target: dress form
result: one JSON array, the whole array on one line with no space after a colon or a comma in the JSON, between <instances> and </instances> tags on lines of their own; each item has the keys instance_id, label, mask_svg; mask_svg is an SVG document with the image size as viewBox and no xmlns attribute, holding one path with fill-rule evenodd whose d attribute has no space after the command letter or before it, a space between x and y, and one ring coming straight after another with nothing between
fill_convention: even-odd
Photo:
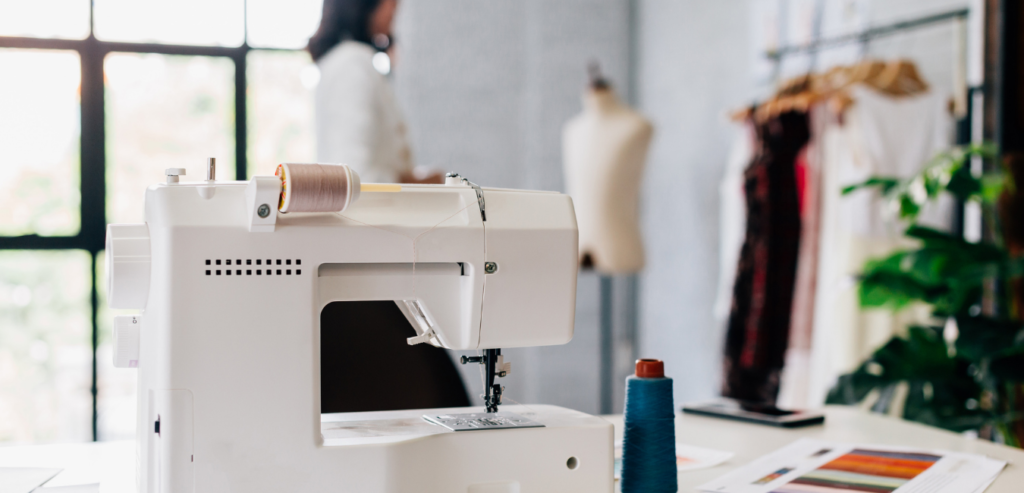
<instances>
[{"instance_id":1,"label":"dress form","mask_svg":"<svg viewBox=\"0 0 1024 493\"><path fill-rule=\"evenodd\" d=\"M563 161L568 193L573 199L578 222L580 257L581 264L605 274L626 274L638 272L644 267L645 257L638 221L638 197L647 151L653 132L651 124L641 115L620 101L605 83L591 85L583 95L583 111L567 123L563 130Z\"/></svg>"}]
</instances>

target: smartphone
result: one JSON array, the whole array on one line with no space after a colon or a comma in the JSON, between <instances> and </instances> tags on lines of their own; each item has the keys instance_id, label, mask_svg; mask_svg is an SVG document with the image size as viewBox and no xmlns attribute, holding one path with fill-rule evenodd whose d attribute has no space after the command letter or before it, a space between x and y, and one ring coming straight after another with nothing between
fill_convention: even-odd
<instances>
[{"instance_id":1,"label":"smartphone","mask_svg":"<svg viewBox=\"0 0 1024 493\"><path fill-rule=\"evenodd\" d=\"M822 424L825 418L824 414L819 411L794 411L780 409L772 406L724 399L712 402L685 406L682 409L684 413L723 418L787 428L791 428Z\"/></svg>"}]
</instances>

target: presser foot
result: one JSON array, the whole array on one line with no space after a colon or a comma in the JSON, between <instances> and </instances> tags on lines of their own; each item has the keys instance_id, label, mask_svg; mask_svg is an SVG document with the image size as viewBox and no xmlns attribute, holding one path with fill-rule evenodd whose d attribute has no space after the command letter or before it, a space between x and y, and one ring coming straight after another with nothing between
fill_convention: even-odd
<instances>
[{"instance_id":1,"label":"presser foot","mask_svg":"<svg viewBox=\"0 0 1024 493\"><path fill-rule=\"evenodd\" d=\"M484 356L462 356L460 360L462 364L473 363L485 364L485 381L484 388L485 392L484 399L487 413L498 413L498 406L502 403L501 399L503 388L500 384L494 384L495 377L503 377L509 374L511 369L511 363L506 363L501 355L500 349L486 349Z\"/></svg>"},{"instance_id":2,"label":"presser foot","mask_svg":"<svg viewBox=\"0 0 1024 493\"><path fill-rule=\"evenodd\" d=\"M498 405L501 404L502 386L498 384L493 384L490 392L485 395L485 404L487 413L498 413Z\"/></svg>"}]
</instances>

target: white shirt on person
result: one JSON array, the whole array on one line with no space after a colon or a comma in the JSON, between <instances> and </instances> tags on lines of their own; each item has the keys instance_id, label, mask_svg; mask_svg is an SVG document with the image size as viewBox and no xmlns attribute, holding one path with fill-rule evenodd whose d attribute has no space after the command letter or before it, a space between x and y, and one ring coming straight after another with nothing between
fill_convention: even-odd
<instances>
[{"instance_id":1,"label":"white shirt on person","mask_svg":"<svg viewBox=\"0 0 1024 493\"><path fill-rule=\"evenodd\" d=\"M320 72L320 79L315 95L317 134L317 158L319 163L336 163L348 165L359 174L363 183L379 183L398 182L401 174L412 170L412 161L404 122L388 80L373 67L374 48L364 43L353 41L342 41L317 61Z\"/></svg>"}]
</instances>

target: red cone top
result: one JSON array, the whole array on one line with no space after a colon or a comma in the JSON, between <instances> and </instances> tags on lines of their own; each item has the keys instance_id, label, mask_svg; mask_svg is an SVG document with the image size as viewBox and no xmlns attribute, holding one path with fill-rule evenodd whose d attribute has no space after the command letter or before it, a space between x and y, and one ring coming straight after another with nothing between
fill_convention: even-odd
<instances>
[{"instance_id":1,"label":"red cone top","mask_svg":"<svg viewBox=\"0 0 1024 493\"><path fill-rule=\"evenodd\" d=\"M665 376L664 371L664 365L662 361L657 359L639 359L636 362L635 376L642 378L662 378Z\"/></svg>"}]
</instances>

